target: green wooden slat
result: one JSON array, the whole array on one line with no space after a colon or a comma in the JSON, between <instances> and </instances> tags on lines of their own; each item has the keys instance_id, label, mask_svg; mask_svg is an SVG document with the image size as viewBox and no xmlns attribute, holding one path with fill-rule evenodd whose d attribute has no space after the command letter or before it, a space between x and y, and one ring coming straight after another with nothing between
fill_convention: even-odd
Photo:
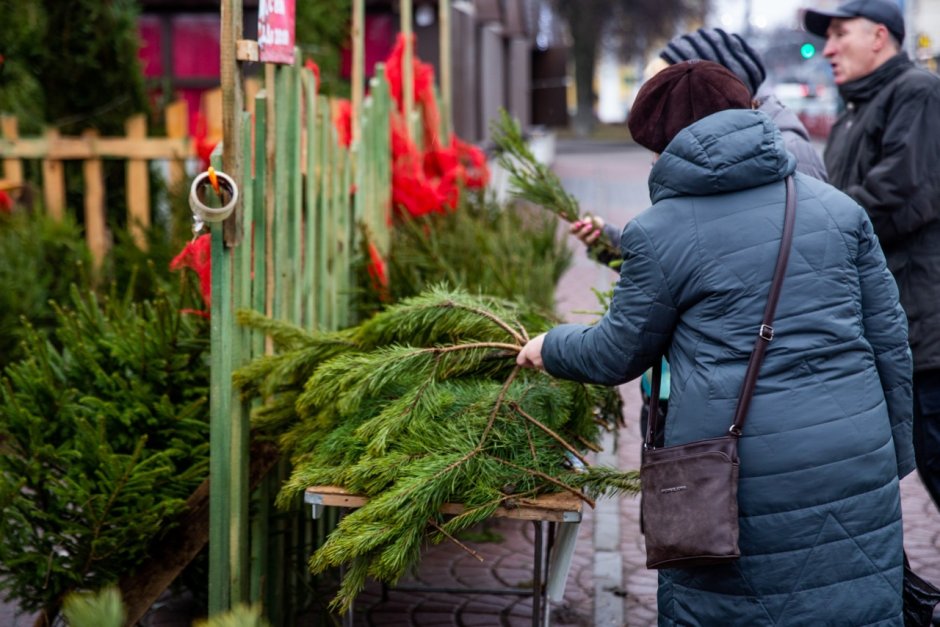
<instances>
[{"instance_id":1,"label":"green wooden slat","mask_svg":"<svg viewBox=\"0 0 940 627\"><path fill-rule=\"evenodd\" d=\"M340 208L340 220L344 240L341 244L340 272L341 276L340 311L340 327L345 328L351 324L352 295L353 289L351 268L354 256L354 248L356 241L354 214L349 191L352 180L353 161L349 150L341 149L342 160L341 181L338 197Z\"/></svg>"},{"instance_id":2,"label":"green wooden slat","mask_svg":"<svg viewBox=\"0 0 940 627\"><path fill-rule=\"evenodd\" d=\"M247 602L250 589L249 514L249 425L250 404L240 400L237 391L230 384L232 399L232 450L231 501L230 560L232 564L231 601L232 605ZM235 309L249 308L251 304L251 234L254 222L253 209L253 190L250 165L244 169L239 185L242 193L240 204L235 211L241 211L245 233L240 243L232 250L234 262L233 299ZM251 337L248 329L235 326L233 333L232 364L237 367L249 362L251 354ZM242 135L243 165L251 163L251 114L242 111L239 122Z\"/></svg>"},{"instance_id":3,"label":"green wooden slat","mask_svg":"<svg viewBox=\"0 0 940 627\"><path fill-rule=\"evenodd\" d=\"M330 131L331 166L329 174L330 178L329 197L330 210L329 215L329 229L333 244L331 248L331 308L332 312L331 319L333 330L341 327L340 297L341 286L341 274L342 248L345 243L344 226L340 216L341 210L339 199L339 189L341 184L342 168L342 153L338 145L335 128L331 126Z\"/></svg>"},{"instance_id":4,"label":"green wooden slat","mask_svg":"<svg viewBox=\"0 0 940 627\"><path fill-rule=\"evenodd\" d=\"M212 615L229 610L231 602L230 590L231 568L229 553L231 522L229 515L231 508L231 448L232 444L231 421L231 383L232 309L228 287L231 283L231 256L224 246L222 223L213 223L211 227L212 300L211 313L210 474L209 603L209 613Z\"/></svg>"},{"instance_id":5,"label":"green wooden slat","mask_svg":"<svg viewBox=\"0 0 940 627\"><path fill-rule=\"evenodd\" d=\"M276 81L277 96L275 100L275 124L276 130L274 174L275 190L275 216L273 228L274 242L274 291L273 314L275 319L286 320L289 314L287 295L290 289L288 255L289 228L288 213L288 153L287 139L290 101L290 68L278 67Z\"/></svg>"},{"instance_id":6,"label":"green wooden slat","mask_svg":"<svg viewBox=\"0 0 940 627\"><path fill-rule=\"evenodd\" d=\"M305 166L305 196L306 204L305 221L306 228L303 281L305 312L304 322L307 329L317 328L319 322L318 309L319 294L316 288L316 256L319 252L317 244L318 208L317 200L318 186L318 135L317 131L318 103L316 80L311 71L304 70L303 79L306 107L307 158Z\"/></svg>"},{"instance_id":7,"label":"green wooden slat","mask_svg":"<svg viewBox=\"0 0 940 627\"><path fill-rule=\"evenodd\" d=\"M266 240L267 224L265 208L265 197L267 166L266 152L267 96L263 91L255 97L255 139L253 193L253 213L254 217L253 252L252 308L259 312L265 312L266 284ZM253 496L255 514L251 522L251 565L250 597L252 604L263 600L263 584L269 568L269 521L272 497L269 482L265 480ZM258 357L264 353L265 337L256 332L252 337L252 357Z\"/></svg>"},{"instance_id":8,"label":"green wooden slat","mask_svg":"<svg viewBox=\"0 0 940 627\"><path fill-rule=\"evenodd\" d=\"M255 174L253 182L254 196L253 200L254 216L254 270L252 300L252 309L262 313L266 312L266 238L267 228L265 206L267 164L266 153L267 95L262 92L255 97L255 151L254 156ZM252 355L256 357L263 354L265 341L262 334L258 333L253 335Z\"/></svg>"},{"instance_id":9,"label":"green wooden slat","mask_svg":"<svg viewBox=\"0 0 940 627\"><path fill-rule=\"evenodd\" d=\"M302 323L302 297L300 284L302 275L302 251L303 221L302 210L303 180L301 174L301 99L300 68L288 67L288 73L290 89L288 96L289 104L287 135L281 138L287 146L289 196L288 203L289 222L291 226L289 250L290 266L289 274L290 286L289 302L291 306L289 319L296 324ZM295 55L300 58L299 49Z\"/></svg>"},{"instance_id":10,"label":"green wooden slat","mask_svg":"<svg viewBox=\"0 0 940 627\"><path fill-rule=\"evenodd\" d=\"M324 96L319 98L320 121L321 161L320 178L321 182L318 202L319 206L320 226L318 236L319 256L320 260L318 288L322 296L320 312L320 318L323 329L330 330L334 328L332 288L333 289L332 271L334 242L331 238L332 226L332 204L331 199L332 179L331 172L333 168L331 145L332 131L329 102Z\"/></svg>"}]
</instances>

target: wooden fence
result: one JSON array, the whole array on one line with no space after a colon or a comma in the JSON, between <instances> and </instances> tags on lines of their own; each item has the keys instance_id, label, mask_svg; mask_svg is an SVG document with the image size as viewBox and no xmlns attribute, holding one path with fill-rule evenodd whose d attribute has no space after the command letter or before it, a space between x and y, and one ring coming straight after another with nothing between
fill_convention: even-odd
<instances>
[{"instance_id":1,"label":"wooden fence","mask_svg":"<svg viewBox=\"0 0 940 627\"><path fill-rule=\"evenodd\" d=\"M0 190L20 190L25 184L24 161L41 161L41 189L42 205L47 214L56 219L62 219L66 212L66 182L64 161L81 161L83 176L83 221L86 240L96 264L100 264L108 252L111 240L106 217L103 159L126 161L126 190L127 224L134 241L144 250L147 244L146 234L152 223L150 179L150 161L168 161L166 184L171 190L186 180L185 160L197 157L197 143L189 134L189 108L186 100L177 100L167 106L164 112L165 136L149 136L145 114L136 115L126 120L124 136L102 137L92 128L77 136L63 136L54 128L48 129L39 137L24 137L20 135L17 117L0 114ZM222 139L222 101L220 88L203 93L200 111L206 121L206 142L213 143ZM244 87L251 98L260 90L259 80L248 80Z\"/></svg>"},{"instance_id":2,"label":"wooden fence","mask_svg":"<svg viewBox=\"0 0 940 627\"><path fill-rule=\"evenodd\" d=\"M83 161L84 197L83 209L86 239L95 260L100 263L108 251L109 240L105 214L105 195L102 159L126 159L127 221L134 239L141 248L146 247L146 233L151 223L149 162L155 160L170 160L170 183L181 181L184 175L183 160L195 156L194 145L188 134L188 108L185 101L179 101L166 108L167 137L148 137L146 118L142 113L125 121L125 136L104 138L91 129L76 137L60 136L56 129L48 129L42 137L19 137L17 118L6 116L2 118L3 137L0 141L0 156L3 160L3 180L8 188L17 188L24 184L22 160L40 160L42 164L42 191L43 205L50 216L61 219L66 211L66 188L63 161Z\"/></svg>"},{"instance_id":3,"label":"wooden fence","mask_svg":"<svg viewBox=\"0 0 940 627\"><path fill-rule=\"evenodd\" d=\"M253 495L248 480L249 408L240 400L231 383L232 370L267 351L263 337L253 336L235 324L234 311L248 308L310 328L333 330L352 324L353 260L361 232L369 232L378 248L386 249L391 194L390 91L380 65L357 117L360 138L351 149L340 145L333 121L334 103L319 94L313 72L298 66L270 67L264 88L254 99L255 116L243 111L239 118L243 173L239 181L242 199L235 232L243 235L227 244L225 224L212 223L212 344L210 496L210 613L216 613L244 601L262 602L267 616L275 625L288 623L295 608L303 577L290 581L291 575L306 571L306 562L316 541L309 516L300 511L284 515L272 510L272 500L289 472L284 463Z\"/></svg>"}]
</instances>

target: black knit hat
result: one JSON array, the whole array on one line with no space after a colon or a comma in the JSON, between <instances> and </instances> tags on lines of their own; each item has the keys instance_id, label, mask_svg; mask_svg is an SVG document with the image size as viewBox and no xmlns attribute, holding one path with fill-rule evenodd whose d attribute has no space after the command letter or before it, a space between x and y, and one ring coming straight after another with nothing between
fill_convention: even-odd
<instances>
[{"instance_id":1,"label":"black knit hat","mask_svg":"<svg viewBox=\"0 0 940 627\"><path fill-rule=\"evenodd\" d=\"M684 34L671 40L660 54L661 58L673 65L683 60L700 59L719 63L737 75L754 96L766 77L766 72L759 54L737 34L729 34L719 28L709 29L702 28L693 33Z\"/></svg>"}]
</instances>

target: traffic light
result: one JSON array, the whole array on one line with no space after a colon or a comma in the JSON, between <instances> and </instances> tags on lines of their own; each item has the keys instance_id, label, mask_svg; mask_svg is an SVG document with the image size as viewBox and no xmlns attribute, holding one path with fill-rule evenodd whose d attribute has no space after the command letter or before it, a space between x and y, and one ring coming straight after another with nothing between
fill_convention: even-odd
<instances>
[{"instance_id":1,"label":"traffic light","mask_svg":"<svg viewBox=\"0 0 940 627\"><path fill-rule=\"evenodd\" d=\"M812 58L816 53L816 49L815 44L808 42L801 44L800 50L800 54L802 58L807 60Z\"/></svg>"}]
</instances>

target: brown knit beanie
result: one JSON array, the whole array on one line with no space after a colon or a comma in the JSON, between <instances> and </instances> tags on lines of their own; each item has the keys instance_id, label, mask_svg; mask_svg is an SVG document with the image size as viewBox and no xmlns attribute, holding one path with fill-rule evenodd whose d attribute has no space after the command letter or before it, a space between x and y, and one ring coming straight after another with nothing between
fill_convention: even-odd
<instances>
[{"instance_id":1,"label":"brown knit beanie","mask_svg":"<svg viewBox=\"0 0 940 627\"><path fill-rule=\"evenodd\" d=\"M628 127L634 140L639 144L657 153L662 153L665 148L682 129L707 116L726 109L747 109L751 107L751 94L743 82L731 71L717 63L701 60L690 60L675 64L659 72L643 85L637 95L628 117Z\"/></svg>"}]
</instances>

